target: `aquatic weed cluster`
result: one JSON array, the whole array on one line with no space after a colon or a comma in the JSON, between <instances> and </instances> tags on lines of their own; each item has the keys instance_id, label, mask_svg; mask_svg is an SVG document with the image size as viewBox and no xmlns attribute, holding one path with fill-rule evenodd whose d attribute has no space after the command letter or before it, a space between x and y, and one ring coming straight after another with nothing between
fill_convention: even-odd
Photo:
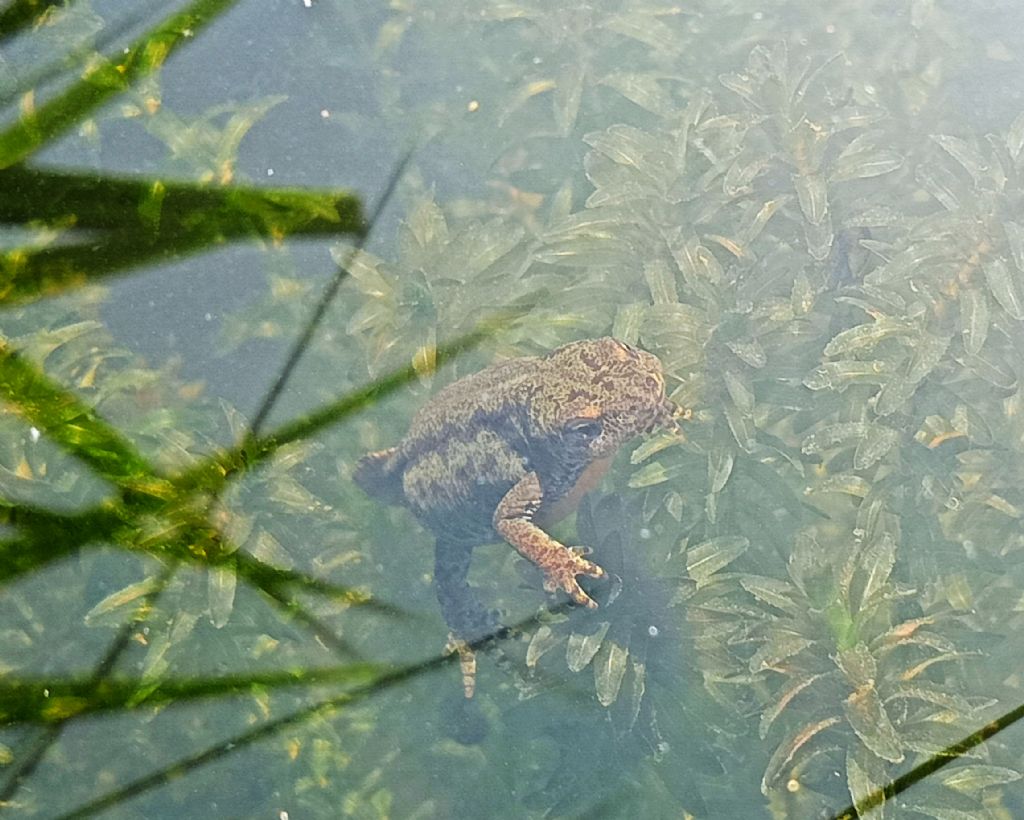
<instances>
[{"instance_id":1,"label":"aquatic weed cluster","mask_svg":"<svg viewBox=\"0 0 1024 820\"><path fill-rule=\"evenodd\" d=\"M1021 700L1017 645L1021 631L1024 297L1024 114L965 94L978 63L1016 64L986 22L1007 11L994 3L972 14L937 2L682 6L617 0L567 4L411 0L383 5L322 0L322 24L284 64L298 72L313 58L370 89L366 98L325 90L338 142L356 152L408 135L419 147L401 189L402 219L368 251L339 243L332 254L349 276L282 407L285 418L406 367L405 390L374 407L372 391L337 414L338 432L318 424L246 464L247 417L174 363L152 368L108 332L100 290L88 288L3 315L4 344L81 400L20 399L23 416L93 408L166 474L193 476L170 487L133 483L103 540L119 547L82 553L49 575L31 561L39 587L5 595L0 669L64 674L116 627L132 624L121 667L134 675L41 701L28 687L6 690L7 718L49 722L112 707L142 709L153 730L103 766L71 743L55 776L131 783L131 755L157 754L162 739L190 749L207 736L197 709L183 724L168 707L204 693L238 696L218 712L224 736L327 702L271 736L254 766L278 772L239 803L372 817L494 812L493 794L512 794L538 816L642 810L716 816L811 816L859 803L899 774L955 743ZM454 671L390 691L385 667L442 645L430 591L428 539L397 512L383 513L350 485L350 466L363 451L393 438L432 386L490 361L608 332L655 352L665 364L675 400L694 411L683 441L655 436L620 461L602 495L582 508L575 527L613 578L592 586L597 612L550 612L535 583L511 584L521 565L508 551L483 551L479 586L496 606L535 621L503 644L507 665L483 664L476 717L436 696L436 680L458 687ZM245 174L239 146L254 123L275 123L277 92L188 116L166 110L158 71L133 87L117 110L85 122L78 140L96 147L128 121L166 146L159 172L185 173L215 190ZM333 213L323 201L243 202L245 228L263 238L264 288L221 326L223 356L282 349L306 316L314 289L283 240ZM117 457L85 471L34 426L5 415L0 483L10 523L44 539L31 509L91 510L122 483ZM1011 816L1021 811L1019 753L997 740L976 748L870 816ZM438 373L439 351L477 330L479 319L512 307L523 314ZM72 225L49 217L3 263L17 276ZM40 26L41 37L67 26L87 39L103 27L85 2ZM378 682L381 694L331 702L329 686ZM158 230L164 192L140 199L139 225ZM43 284L68 280L79 268L41 261ZM214 788L197 766L183 786L157 780L168 792ZM6 733L0 755L11 763L21 747ZM230 688L208 678L215 669L241 676ZM424 616L400 618L384 601ZM83 784L69 798L96 796Z\"/></svg>"}]
</instances>

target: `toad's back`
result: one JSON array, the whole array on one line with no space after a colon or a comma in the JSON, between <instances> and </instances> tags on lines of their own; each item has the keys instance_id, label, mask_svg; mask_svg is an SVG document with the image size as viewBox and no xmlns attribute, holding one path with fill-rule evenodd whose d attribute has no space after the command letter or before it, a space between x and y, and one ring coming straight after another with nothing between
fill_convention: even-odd
<instances>
[{"instance_id":1,"label":"toad's back","mask_svg":"<svg viewBox=\"0 0 1024 820\"><path fill-rule=\"evenodd\" d=\"M456 531L467 539L493 537L490 520L500 498L524 473L529 454L528 405L533 386L541 376L542 360L531 356L503 362L461 379L443 389L417 413L406 436L397 447L370 455L359 463L354 479L370 494L388 502L406 505L435 533Z\"/></svg>"}]
</instances>

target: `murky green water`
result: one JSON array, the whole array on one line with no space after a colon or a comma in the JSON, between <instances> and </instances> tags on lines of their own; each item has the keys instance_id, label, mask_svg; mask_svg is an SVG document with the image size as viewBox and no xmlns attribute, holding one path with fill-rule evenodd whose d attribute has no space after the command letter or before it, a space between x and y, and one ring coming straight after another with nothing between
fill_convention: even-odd
<instances>
[{"instance_id":1,"label":"murky green water","mask_svg":"<svg viewBox=\"0 0 1024 820\"><path fill-rule=\"evenodd\" d=\"M188 5L21 1L0 10L0 515L0 804L10 817L840 817L966 817L1024 817L1019 709L1024 567L1024 16L1003 2L671 3L315 0L204 0ZM480 657L476 696L466 702L433 591L433 538L405 511L372 502L350 480L358 457L399 440L416 410L443 385L500 359L609 334L659 355L674 399L692 412L683 439L655 435L626 447L601 486L553 535L589 547L610 578L585 584L599 609L568 608L506 544L477 548L470 580L514 632ZM351 192L377 217L360 251ZM288 359L331 283L338 285L311 337Z\"/></svg>"}]
</instances>

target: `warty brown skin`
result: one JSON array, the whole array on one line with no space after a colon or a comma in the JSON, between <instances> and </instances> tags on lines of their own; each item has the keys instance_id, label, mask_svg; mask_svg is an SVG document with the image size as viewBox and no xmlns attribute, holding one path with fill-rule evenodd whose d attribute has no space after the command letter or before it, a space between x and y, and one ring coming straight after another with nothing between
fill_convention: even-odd
<instances>
[{"instance_id":1,"label":"warty brown skin","mask_svg":"<svg viewBox=\"0 0 1024 820\"><path fill-rule=\"evenodd\" d=\"M564 590L576 603L595 608L596 604L578 585L577 576L602 577L603 569L582 557L585 549L561 544L542 530L574 510L582 496L599 482L619 446L638 435L661 427L674 427L677 409L666 397L661 365L656 356L607 337L570 343L543 356L510 359L459 380L440 391L417 413L406 436L397 446L366 455L357 466L353 478L371 496L408 507L436 536L435 577L439 602L457 648L492 634L499 625L495 614L482 608L466 580L473 547L503 539L542 570L547 591ZM463 655L467 697L472 693L471 655Z\"/></svg>"}]
</instances>

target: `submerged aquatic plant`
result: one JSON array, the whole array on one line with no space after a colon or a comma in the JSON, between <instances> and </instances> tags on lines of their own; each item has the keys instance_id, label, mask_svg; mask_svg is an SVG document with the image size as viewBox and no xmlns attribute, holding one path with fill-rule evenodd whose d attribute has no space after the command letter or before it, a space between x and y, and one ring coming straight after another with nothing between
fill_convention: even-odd
<instances>
[{"instance_id":1,"label":"submerged aquatic plant","mask_svg":"<svg viewBox=\"0 0 1024 820\"><path fill-rule=\"evenodd\" d=\"M254 432L243 411L173 363L148 364L107 330L99 278L254 235L264 250L249 302L222 325L223 355L272 350L305 322L316 291L288 246L290 236L362 232L357 203L349 194L247 186L238 148L252 124L275 122L279 88L189 114L168 107L166 58L229 2L200 2L109 59L96 54L103 21L85 0L65 5L14 2L0 14L0 43L19 30L86 56L83 77L40 86L38 100L0 64L6 126L0 144L0 207L4 312L0 383L10 413L0 420L0 483L4 523L0 714L39 729L31 744L0 738L6 794L14 794L66 727L85 717L134 715L189 743L186 755L132 779L130 761L95 762L69 745L62 766L86 785L67 799L96 812L161 786L186 799L214 787L171 779L266 740L266 789L245 805L266 806L277 792L308 811L376 816L483 812L495 805L465 789L516 794L536 814L573 814L641 805L650 813L806 816L851 805L865 816L959 817L1019 810L1019 757L996 741L955 745L1020 696L1019 649L1024 236L1019 219L1024 115L986 133L942 106L942 84L975 55L953 11L925 1L805 9L789 3L771 11L740 2L684 8L611 0L552 9L535 2L491 4L416 2L315 4L355 32L353 50L336 49L337 26L317 26L308 48L287 50L284 73L307 58L372 77L367 96L325 90L330 127L363 145L414 129L428 141L409 177L395 247L334 249L348 277L328 331L311 342L294 403L313 410L289 423ZM423 388L492 359L608 332L657 352L673 379L673 398L695 411L684 440L656 436L624 456L602 494L579 512L576 528L614 578L592 586L597 612L541 610L506 646L514 674L485 672L477 719L458 735L433 688L416 681L445 662L387 656L429 640L385 601L401 599L406 612L433 611L421 539L363 500L347 480L355 456L382 436L373 404L390 393L389 415L410 416ZM148 132L164 154L155 178L127 179L23 164L76 126L87 153L108 144L116 127ZM912 766L927 770L936 755L955 760L910 792L872 798ZM218 696L228 745L183 711ZM511 305L531 312L496 335L476 321ZM538 594L493 587L506 609L538 608ZM158 760L158 741L126 741L131 755ZM446 355L480 342L481 351L447 371ZM473 26L466 48L451 54L452 26ZM542 750L525 765L513 755L527 735ZM196 179L170 182L167 168Z\"/></svg>"}]
</instances>

